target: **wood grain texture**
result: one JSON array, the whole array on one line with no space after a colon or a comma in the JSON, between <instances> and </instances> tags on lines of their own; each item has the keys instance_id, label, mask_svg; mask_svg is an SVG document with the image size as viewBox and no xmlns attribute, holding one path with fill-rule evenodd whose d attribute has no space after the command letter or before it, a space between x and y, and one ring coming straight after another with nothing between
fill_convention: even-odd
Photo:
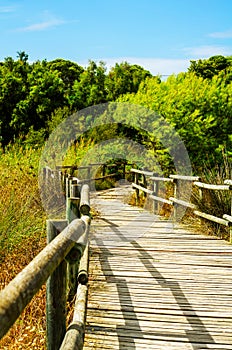
<instances>
[{"instance_id":1,"label":"wood grain texture","mask_svg":"<svg viewBox=\"0 0 232 350\"><path fill-rule=\"evenodd\" d=\"M130 206L124 202L126 188L118 188L107 191L103 191L92 199L92 204L100 214L92 222L92 227L90 235L90 259L89 290L86 329L84 349L128 349L177 350L232 349L232 271L231 267L232 249L231 245L215 238L192 232L189 228L166 221L139 208Z\"/></svg>"}]
</instances>

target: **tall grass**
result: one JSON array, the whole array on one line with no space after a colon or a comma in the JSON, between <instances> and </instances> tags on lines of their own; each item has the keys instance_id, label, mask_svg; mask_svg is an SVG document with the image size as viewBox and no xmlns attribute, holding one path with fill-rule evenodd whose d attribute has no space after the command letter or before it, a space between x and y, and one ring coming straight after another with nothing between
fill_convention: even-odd
<instances>
[{"instance_id":1,"label":"tall grass","mask_svg":"<svg viewBox=\"0 0 232 350\"><path fill-rule=\"evenodd\" d=\"M1 152L0 167L0 194L1 198L0 207L0 259L3 259L4 255L12 250L22 241L27 238L31 238L36 235L41 235L44 231L45 216L40 202L38 186L38 178L37 176L40 153L38 150L18 148L17 146L9 148L5 153Z\"/></svg>"},{"instance_id":2,"label":"tall grass","mask_svg":"<svg viewBox=\"0 0 232 350\"><path fill-rule=\"evenodd\" d=\"M200 195L199 190L195 188L193 192L193 200L197 206L200 211L213 215L217 217L222 218L224 214L231 214L231 191L212 190L202 189L202 198ZM219 185L224 184L224 180L228 179L232 179L232 164L230 160L225 154L223 158L223 163L219 164L216 164L214 168L205 167L203 171L200 175L201 181L210 184L214 184ZM229 230L224 226L211 221L202 219L201 222L202 228L206 230L209 234L213 234L221 238L228 240L229 238Z\"/></svg>"},{"instance_id":3,"label":"tall grass","mask_svg":"<svg viewBox=\"0 0 232 350\"><path fill-rule=\"evenodd\" d=\"M14 145L4 151L0 149L0 194L1 198L0 205L0 289L2 289L43 249L46 244L46 234L45 230L46 222L46 215L41 203L38 186L38 170L42 149L27 148ZM0 349L14 350L23 349L45 349L46 336L45 287L44 285L28 305L10 330L0 341ZM85 145L82 141L76 148L72 147L67 154L63 164L74 165L78 165L85 152L85 148L92 147L92 141Z\"/></svg>"},{"instance_id":4,"label":"tall grass","mask_svg":"<svg viewBox=\"0 0 232 350\"><path fill-rule=\"evenodd\" d=\"M38 179L37 174L40 155L40 151L31 149L24 149L17 146L11 146L5 152L1 151L0 156L0 194L1 198L0 205L0 289L2 289L42 250L46 243L45 232L45 215L40 202L38 187ZM27 307L15 324L8 333L0 342L0 349L44 349L45 337L45 285Z\"/></svg>"}]
</instances>

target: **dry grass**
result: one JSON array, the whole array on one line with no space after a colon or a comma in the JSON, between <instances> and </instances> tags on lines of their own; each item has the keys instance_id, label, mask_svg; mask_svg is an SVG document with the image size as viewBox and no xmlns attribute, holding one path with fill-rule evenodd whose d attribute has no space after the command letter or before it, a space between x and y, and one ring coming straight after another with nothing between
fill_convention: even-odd
<instances>
[{"instance_id":1,"label":"dry grass","mask_svg":"<svg viewBox=\"0 0 232 350\"><path fill-rule=\"evenodd\" d=\"M1 198L0 207L0 290L4 288L20 271L30 263L33 258L46 246L46 234L45 229L46 221L46 217L40 201L38 186L38 165L40 156L40 152L31 149L25 150L13 147L8 152L1 153L0 164L0 194ZM5 336L0 341L0 350L37 349L46 349L46 286L44 285L27 306L21 315ZM73 301L67 304L67 324L71 320L73 312Z\"/></svg>"},{"instance_id":2,"label":"dry grass","mask_svg":"<svg viewBox=\"0 0 232 350\"><path fill-rule=\"evenodd\" d=\"M46 243L45 232L45 215L39 199L37 177L38 161L40 156L38 151L29 150L25 150L14 147L9 150L1 154L0 165L0 194L1 198L0 209L0 289L2 289L42 250ZM0 342L0 349L45 349L45 286L43 286L39 292L33 299L13 326Z\"/></svg>"},{"instance_id":3,"label":"dry grass","mask_svg":"<svg viewBox=\"0 0 232 350\"><path fill-rule=\"evenodd\" d=\"M2 260L7 253L14 250L25 238L43 234L45 225L45 214L41 205L39 193L37 176L39 157L39 152L31 150L24 151L21 149L14 149L14 148L1 155L0 164L0 195L1 199L0 206L0 255Z\"/></svg>"},{"instance_id":4,"label":"dry grass","mask_svg":"<svg viewBox=\"0 0 232 350\"><path fill-rule=\"evenodd\" d=\"M46 339L45 334L45 286L43 286L36 296L32 300L7 334L0 341L0 349L7 349L11 350L22 349L45 349L45 343ZM5 255L4 261L0 265L0 269L1 273L0 277L1 289L5 287L38 253L42 250L46 243L46 239L34 237L33 239L27 238L11 252Z\"/></svg>"}]
</instances>

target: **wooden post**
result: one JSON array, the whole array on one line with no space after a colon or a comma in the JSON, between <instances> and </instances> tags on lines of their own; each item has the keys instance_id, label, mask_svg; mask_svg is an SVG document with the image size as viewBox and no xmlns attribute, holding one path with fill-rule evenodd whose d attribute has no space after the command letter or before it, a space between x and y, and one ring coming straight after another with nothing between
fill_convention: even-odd
<instances>
[{"instance_id":1,"label":"wooden post","mask_svg":"<svg viewBox=\"0 0 232 350\"><path fill-rule=\"evenodd\" d=\"M177 199L179 198L179 184L178 179L174 179L174 198ZM174 221L175 221L179 218L177 217L178 215L178 205L177 203L173 203L174 207Z\"/></svg>"},{"instance_id":2,"label":"wooden post","mask_svg":"<svg viewBox=\"0 0 232 350\"><path fill-rule=\"evenodd\" d=\"M147 184L146 175L144 174L142 174L143 182L143 187L146 188L147 188ZM147 193L145 191L144 193L144 197L146 198L147 197Z\"/></svg>"},{"instance_id":3,"label":"wooden post","mask_svg":"<svg viewBox=\"0 0 232 350\"><path fill-rule=\"evenodd\" d=\"M135 189L136 193L136 205L139 205L139 189L137 188ZM139 181L138 178L139 174L138 173L134 173L134 180L136 185L138 185Z\"/></svg>"},{"instance_id":4,"label":"wooden post","mask_svg":"<svg viewBox=\"0 0 232 350\"><path fill-rule=\"evenodd\" d=\"M70 224L70 222L71 222L75 219L80 217L79 206L80 202L80 198L76 198L70 197L71 198L67 198L66 203L66 217Z\"/></svg>"},{"instance_id":5,"label":"wooden post","mask_svg":"<svg viewBox=\"0 0 232 350\"><path fill-rule=\"evenodd\" d=\"M0 293L1 294L0 301L0 338L6 333L16 320L33 297L39 290L53 272L65 258L71 249L75 244L83 235L88 227L85 219L76 219L71 223L56 237L21 271Z\"/></svg>"},{"instance_id":6,"label":"wooden post","mask_svg":"<svg viewBox=\"0 0 232 350\"><path fill-rule=\"evenodd\" d=\"M63 174L63 178L62 185L63 191L66 197L66 182L67 174L66 169Z\"/></svg>"},{"instance_id":7,"label":"wooden post","mask_svg":"<svg viewBox=\"0 0 232 350\"><path fill-rule=\"evenodd\" d=\"M54 350L59 349L65 335L66 329L66 286L67 268L67 264L64 259L48 279L46 286L46 315L47 337L47 350ZM68 224L67 220L55 220L57 221L47 220L47 240L49 244Z\"/></svg>"},{"instance_id":8,"label":"wooden post","mask_svg":"<svg viewBox=\"0 0 232 350\"><path fill-rule=\"evenodd\" d=\"M159 188L159 183L158 181L154 181L153 184L153 192L154 196L158 196ZM159 210L159 205L158 201L154 200L153 205L153 210L155 214L158 214Z\"/></svg>"},{"instance_id":9,"label":"wooden post","mask_svg":"<svg viewBox=\"0 0 232 350\"><path fill-rule=\"evenodd\" d=\"M68 173L68 176L66 178L66 198L69 198L70 196L70 185L71 179L72 179L70 175Z\"/></svg>"},{"instance_id":10,"label":"wooden post","mask_svg":"<svg viewBox=\"0 0 232 350\"><path fill-rule=\"evenodd\" d=\"M67 256L65 261L68 261L68 293L67 291L69 301L72 300L75 295L77 287L77 280L79 264L80 259L82 254L82 250L77 243L71 250ZM66 211L66 217L69 223L76 219L76 218L80 218L80 208L79 210L80 202L80 198L75 197L69 197L71 198L67 198ZM77 190L75 186L71 191ZM75 183L74 186L76 185Z\"/></svg>"},{"instance_id":11,"label":"wooden post","mask_svg":"<svg viewBox=\"0 0 232 350\"><path fill-rule=\"evenodd\" d=\"M80 184L78 184L78 179L73 179L71 182L70 193L70 197L77 198L81 197L80 196Z\"/></svg>"}]
</instances>

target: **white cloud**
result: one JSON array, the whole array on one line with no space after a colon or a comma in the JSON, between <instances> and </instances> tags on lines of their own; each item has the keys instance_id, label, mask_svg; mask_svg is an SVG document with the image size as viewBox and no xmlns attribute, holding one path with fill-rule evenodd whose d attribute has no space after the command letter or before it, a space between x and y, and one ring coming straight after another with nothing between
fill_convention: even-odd
<instances>
[{"instance_id":1,"label":"white cloud","mask_svg":"<svg viewBox=\"0 0 232 350\"><path fill-rule=\"evenodd\" d=\"M45 30L49 28L55 27L66 23L65 21L54 16L50 14L46 11L43 15L43 20L40 22L36 23L20 28L17 29L17 31L26 32L40 31Z\"/></svg>"},{"instance_id":2,"label":"white cloud","mask_svg":"<svg viewBox=\"0 0 232 350\"><path fill-rule=\"evenodd\" d=\"M0 6L0 13L10 13L15 11L16 9L16 7L14 6Z\"/></svg>"},{"instance_id":3,"label":"white cloud","mask_svg":"<svg viewBox=\"0 0 232 350\"><path fill-rule=\"evenodd\" d=\"M228 30L228 31L221 32L217 32L211 33L210 32L209 37L221 39L232 38L232 30Z\"/></svg>"},{"instance_id":4,"label":"white cloud","mask_svg":"<svg viewBox=\"0 0 232 350\"><path fill-rule=\"evenodd\" d=\"M18 31L28 32L37 31L41 31L52 27L56 27L57 26L65 23L64 21L60 20L56 19L58 20L53 19L53 20L46 21L38 23L28 26L21 28L18 29Z\"/></svg>"},{"instance_id":5,"label":"white cloud","mask_svg":"<svg viewBox=\"0 0 232 350\"><path fill-rule=\"evenodd\" d=\"M117 57L113 58L103 58L99 59L98 57L95 61L102 61L106 63L107 69L114 67L116 63L127 62L131 64L137 64L150 71L154 75L160 75L164 76L173 74L177 74L181 72L187 71L187 70L190 65L190 61L188 59L184 59L150 58L128 57ZM80 65L87 66L89 62L79 62Z\"/></svg>"},{"instance_id":6,"label":"white cloud","mask_svg":"<svg viewBox=\"0 0 232 350\"><path fill-rule=\"evenodd\" d=\"M210 57L216 55L225 55L223 56L231 55L232 53L232 48L222 46L206 45L205 46L193 47L188 47L183 49L184 52L190 56L193 56L197 58L205 58Z\"/></svg>"}]
</instances>

